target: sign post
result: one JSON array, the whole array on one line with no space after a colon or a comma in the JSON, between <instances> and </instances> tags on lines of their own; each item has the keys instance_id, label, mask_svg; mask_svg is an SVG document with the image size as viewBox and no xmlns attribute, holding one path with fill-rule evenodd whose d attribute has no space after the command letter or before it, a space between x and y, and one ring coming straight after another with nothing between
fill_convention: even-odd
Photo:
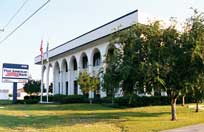
<instances>
[{"instance_id":1,"label":"sign post","mask_svg":"<svg viewBox=\"0 0 204 132\"><path fill-rule=\"evenodd\" d=\"M17 82L14 82L13 85L13 104L16 104L17 100Z\"/></svg>"},{"instance_id":2,"label":"sign post","mask_svg":"<svg viewBox=\"0 0 204 132\"><path fill-rule=\"evenodd\" d=\"M13 103L15 104L17 101L17 83L26 83L28 80L28 72L29 66L24 64L17 64L5 63L3 64L2 73L2 82L5 83L13 83Z\"/></svg>"}]
</instances>

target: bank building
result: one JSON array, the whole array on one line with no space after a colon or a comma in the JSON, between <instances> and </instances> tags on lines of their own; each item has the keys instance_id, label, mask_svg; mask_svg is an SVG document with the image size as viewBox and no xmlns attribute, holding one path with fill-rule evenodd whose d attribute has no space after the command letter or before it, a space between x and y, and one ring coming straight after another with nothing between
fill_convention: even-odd
<instances>
[{"instance_id":1,"label":"bank building","mask_svg":"<svg viewBox=\"0 0 204 132\"><path fill-rule=\"evenodd\" d=\"M49 78L52 73L53 81L52 80L53 85L53 94L76 95L81 95L82 93L77 82L78 77L80 72L85 71L91 75L98 75L100 70L104 70L106 66L105 61L106 54L108 53L111 36L115 31L116 33L116 28L120 27L119 30L123 30L131 26L136 23L145 23L151 18L143 13L137 10L129 13L114 20L103 25L84 34L67 42L56 47L48 51L49 55L49 62L47 59L46 53L44 53L43 67L42 70L43 76L47 75L44 77L43 82L45 83L45 88L48 88L49 84ZM105 97L106 93L102 89L101 85L97 93L101 97ZM41 65L41 55L35 57L35 64Z\"/></svg>"}]
</instances>

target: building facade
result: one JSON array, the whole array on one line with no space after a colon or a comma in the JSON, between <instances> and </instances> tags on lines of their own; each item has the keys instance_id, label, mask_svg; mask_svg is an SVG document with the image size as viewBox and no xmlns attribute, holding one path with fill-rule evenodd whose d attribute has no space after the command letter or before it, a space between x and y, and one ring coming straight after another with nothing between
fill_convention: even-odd
<instances>
[{"instance_id":1,"label":"building facade","mask_svg":"<svg viewBox=\"0 0 204 132\"><path fill-rule=\"evenodd\" d=\"M118 30L122 30L127 28L138 22L144 23L144 17L146 21L147 17L141 16L143 14L136 10L112 21L97 28L82 35L67 42L52 49L48 51L48 57L46 52L44 54L43 67L42 73L47 76L44 80L46 89L50 86L49 81L50 74L54 75L53 76L53 94L60 94L69 95L82 94L82 93L78 85L76 80L77 80L80 72L85 70L91 75L97 75L100 70L104 70L106 66L105 62L105 58L107 53L109 49L109 43L111 38L111 34ZM41 64L41 59L40 55L35 58L35 64ZM106 96L106 93L102 91L102 89L100 86L100 96L102 97ZM46 59L49 58L49 61ZM52 67L52 71L50 70Z\"/></svg>"}]
</instances>

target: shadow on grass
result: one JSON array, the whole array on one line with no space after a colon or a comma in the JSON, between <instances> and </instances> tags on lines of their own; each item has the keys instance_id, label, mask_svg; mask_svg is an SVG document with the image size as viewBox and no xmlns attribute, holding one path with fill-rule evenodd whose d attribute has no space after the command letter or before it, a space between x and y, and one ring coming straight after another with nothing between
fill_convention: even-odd
<instances>
[{"instance_id":1,"label":"shadow on grass","mask_svg":"<svg viewBox=\"0 0 204 132\"><path fill-rule=\"evenodd\" d=\"M78 124L93 124L98 122L102 122L104 121L108 123L109 122L115 123L115 124L120 122L126 120L126 117L132 117L136 118L147 117L158 117L164 114L170 114L167 112L156 113L136 112L111 112L105 113L107 112L100 113L95 112L91 113L87 113L89 114L83 113L72 114L54 115L32 116L32 115L17 116L9 115L0 115L0 119L1 119L0 123L0 127L7 128L15 129L17 127L30 127L36 129L44 129L55 126L61 127L59 126L72 126Z\"/></svg>"},{"instance_id":2,"label":"shadow on grass","mask_svg":"<svg viewBox=\"0 0 204 132\"><path fill-rule=\"evenodd\" d=\"M76 110L80 111L89 110L95 111L96 110L112 110L117 108L115 108L109 107L98 104L45 104L47 105L43 104L28 105L24 104L26 105L16 104L18 105L9 105L5 108L6 110L25 111L30 111L34 110L41 111L47 111L52 110L56 111L69 110Z\"/></svg>"}]
</instances>

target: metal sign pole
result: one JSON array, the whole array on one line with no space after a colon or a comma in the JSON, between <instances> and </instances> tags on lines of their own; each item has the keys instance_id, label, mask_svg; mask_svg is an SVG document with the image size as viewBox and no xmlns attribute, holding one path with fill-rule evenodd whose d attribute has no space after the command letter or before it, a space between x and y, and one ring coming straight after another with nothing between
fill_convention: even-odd
<instances>
[{"instance_id":1,"label":"metal sign pole","mask_svg":"<svg viewBox=\"0 0 204 132\"><path fill-rule=\"evenodd\" d=\"M17 102L17 82L14 82L13 85L13 104L16 104Z\"/></svg>"}]
</instances>

